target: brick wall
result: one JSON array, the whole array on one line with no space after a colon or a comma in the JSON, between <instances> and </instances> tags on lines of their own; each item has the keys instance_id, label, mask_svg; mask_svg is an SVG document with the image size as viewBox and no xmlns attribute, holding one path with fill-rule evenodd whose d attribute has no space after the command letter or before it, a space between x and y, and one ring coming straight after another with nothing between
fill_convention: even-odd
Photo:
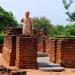
<instances>
[{"instance_id":1,"label":"brick wall","mask_svg":"<svg viewBox=\"0 0 75 75\"><path fill-rule=\"evenodd\" d=\"M64 39L63 41L62 39L61 48L62 52L61 50L62 54L61 57L62 59L62 64L61 62L62 66L69 67L74 67L75 69L75 39Z\"/></svg>"},{"instance_id":2,"label":"brick wall","mask_svg":"<svg viewBox=\"0 0 75 75\"><path fill-rule=\"evenodd\" d=\"M8 64L8 65L13 66L15 65L16 53L16 36L18 36L22 34L22 28L14 28L6 30L4 38L4 42L2 54L4 59L5 59Z\"/></svg>"},{"instance_id":3,"label":"brick wall","mask_svg":"<svg viewBox=\"0 0 75 75\"><path fill-rule=\"evenodd\" d=\"M41 39L40 41L38 37L38 51L40 52L47 53L50 49L50 41L47 37L46 35L45 37L41 37Z\"/></svg>"},{"instance_id":4,"label":"brick wall","mask_svg":"<svg viewBox=\"0 0 75 75\"><path fill-rule=\"evenodd\" d=\"M38 52L42 52L45 53L46 51L46 39L41 37L41 39L38 38Z\"/></svg>"},{"instance_id":5,"label":"brick wall","mask_svg":"<svg viewBox=\"0 0 75 75\"><path fill-rule=\"evenodd\" d=\"M38 31L34 29L33 28L33 32L34 36L38 37L38 42L39 40L38 45L38 51L42 52L46 52L46 44L45 41L47 41L42 38L43 34L43 32L42 31ZM17 36L22 35L22 28L13 28L6 30L5 35L10 35L8 36L13 35ZM40 42L39 39L39 38L41 38Z\"/></svg>"},{"instance_id":6,"label":"brick wall","mask_svg":"<svg viewBox=\"0 0 75 75\"><path fill-rule=\"evenodd\" d=\"M18 68L22 68L26 69L31 68L35 68L33 69L37 68L37 38L35 37L31 37L19 36L18 38L17 36L16 45L16 65Z\"/></svg>"},{"instance_id":7,"label":"brick wall","mask_svg":"<svg viewBox=\"0 0 75 75\"><path fill-rule=\"evenodd\" d=\"M4 59L5 59L8 64L9 65L14 66L15 65L15 61L16 53L15 54L16 50L16 42L14 38L16 36L5 36L4 39L4 43L2 55Z\"/></svg>"},{"instance_id":8,"label":"brick wall","mask_svg":"<svg viewBox=\"0 0 75 75\"><path fill-rule=\"evenodd\" d=\"M10 29L6 31L4 39L4 42L2 54L3 58L5 59L8 64L8 65L12 66L16 66L15 65L19 68L38 68L37 65L37 38L35 37L27 37L22 35L22 29L20 28L21 29L13 28L15 29Z\"/></svg>"},{"instance_id":9,"label":"brick wall","mask_svg":"<svg viewBox=\"0 0 75 75\"><path fill-rule=\"evenodd\" d=\"M4 59L8 62L10 62L10 54L9 56L11 49L10 51L11 47L11 37L7 36L9 37L5 36L4 39L4 43L2 55Z\"/></svg>"},{"instance_id":10,"label":"brick wall","mask_svg":"<svg viewBox=\"0 0 75 75\"><path fill-rule=\"evenodd\" d=\"M51 40L51 41L50 45L51 43L50 48L49 56L50 58L50 62L53 62L53 64L55 60L55 63L58 63L65 67L73 67L71 68L75 67L75 39L69 38L65 39L67 38L63 39L56 39L56 42L55 42ZM54 43L55 43L55 44L54 45Z\"/></svg>"},{"instance_id":11,"label":"brick wall","mask_svg":"<svg viewBox=\"0 0 75 75\"><path fill-rule=\"evenodd\" d=\"M9 36L5 36L4 39L4 43L2 55L4 59L5 59L8 64L8 65L12 66L16 66L15 65L19 68L37 68L37 38L35 37L31 38L33 37L19 36L18 35L17 39L15 35L11 35Z\"/></svg>"},{"instance_id":12,"label":"brick wall","mask_svg":"<svg viewBox=\"0 0 75 75\"><path fill-rule=\"evenodd\" d=\"M55 39L51 39L51 41L50 39L47 47L48 51L47 49L48 53L48 54L50 58L50 62L55 63L56 61L55 62L56 58L56 54L55 53L56 49L55 51L56 47L55 41L57 41ZM50 44L49 45L49 43L50 43ZM49 48L48 49L48 47L49 47Z\"/></svg>"},{"instance_id":13,"label":"brick wall","mask_svg":"<svg viewBox=\"0 0 75 75\"><path fill-rule=\"evenodd\" d=\"M22 33L22 28L10 28L12 29L7 29L5 33L5 35L21 35Z\"/></svg>"}]
</instances>

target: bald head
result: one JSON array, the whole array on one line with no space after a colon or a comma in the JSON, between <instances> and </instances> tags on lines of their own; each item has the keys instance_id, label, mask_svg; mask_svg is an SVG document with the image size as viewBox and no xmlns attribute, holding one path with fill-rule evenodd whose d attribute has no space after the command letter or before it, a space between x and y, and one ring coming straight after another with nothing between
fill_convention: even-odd
<instances>
[{"instance_id":1,"label":"bald head","mask_svg":"<svg viewBox=\"0 0 75 75\"><path fill-rule=\"evenodd\" d=\"M25 14L27 13L31 13L28 11L26 11Z\"/></svg>"},{"instance_id":2,"label":"bald head","mask_svg":"<svg viewBox=\"0 0 75 75\"><path fill-rule=\"evenodd\" d=\"M26 17L28 18L30 14L30 12L28 11L26 11L25 14Z\"/></svg>"}]
</instances>

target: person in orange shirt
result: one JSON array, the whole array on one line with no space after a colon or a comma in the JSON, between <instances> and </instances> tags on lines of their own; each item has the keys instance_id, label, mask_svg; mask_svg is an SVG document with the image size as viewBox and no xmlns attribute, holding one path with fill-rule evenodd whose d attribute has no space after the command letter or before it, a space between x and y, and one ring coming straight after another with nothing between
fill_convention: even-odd
<instances>
[{"instance_id":1,"label":"person in orange shirt","mask_svg":"<svg viewBox=\"0 0 75 75\"><path fill-rule=\"evenodd\" d=\"M22 24L23 22L23 31L22 29L23 35L29 36L32 36L32 19L29 17L30 13L29 11L26 11L22 19L21 20Z\"/></svg>"}]
</instances>

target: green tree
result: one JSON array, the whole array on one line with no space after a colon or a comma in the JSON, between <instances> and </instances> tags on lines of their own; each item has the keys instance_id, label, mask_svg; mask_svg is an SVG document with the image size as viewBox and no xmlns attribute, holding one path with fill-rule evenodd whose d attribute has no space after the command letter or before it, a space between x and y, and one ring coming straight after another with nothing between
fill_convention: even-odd
<instances>
[{"instance_id":1,"label":"green tree","mask_svg":"<svg viewBox=\"0 0 75 75\"><path fill-rule=\"evenodd\" d=\"M5 30L6 29L10 27L19 27L20 24L19 24L13 15L13 13L11 12L9 12L5 10L0 6L0 44L3 44L4 35L3 37L4 34L3 34Z\"/></svg>"},{"instance_id":2,"label":"green tree","mask_svg":"<svg viewBox=\"0 0 75 75\"><path fill-rule=\"evenodd\" d=\"M64 32L65 36L75 36L75 24L69 24L71 25L66 25L65 28L65 32L64 30L65 34Z\"/></svg>"},{"instance_id":3,"label":"green tree","mask_svg":"<svg viewBox=\"0 0 75 75\"><path fill-rule=\"evenodd\" d=\"M43 17L37 18L39 17L34 17L33 20L33 28L38 29L36 30L41 30L45 32L49 35L51 34L53 26L47 18Z\"/></svg>"},{"instance_id":4,"label":"green tree","mask_svg":"<svg viewBox=\"0 0 75 75\"><path fill-rule=\"evenodd\" d=\"M12 12L8 12L1 7L0 8L0 32L4 30L5 28L10 27L18 27L19 25L15 18L16 17L14 17Z\"/></svg>"},{"instance_id":5,"label":"green tree","mask_svg":"<svg viewBox=\"0 0 75 75\"><path fill-rule=\"evenodd\" d=\"M52 36L55 37L60 37L64 36L64 31L65 29L63 25L59 25L55 26L52 32Z\"/></svg>"},{"instance_id":6,"label":"green tree","mask_svg":"<svg viewBox=\"0 0 75 75\"><path fill-rule=\"evenodd\" d=\"M66 14L68 15L68 19L67 20L71 22L74 22L75 20L75 12L70 12L69 9L71 5L73 2L73 0L63 0L64 7L66 10Z\"/></svg>"}]
</instances>

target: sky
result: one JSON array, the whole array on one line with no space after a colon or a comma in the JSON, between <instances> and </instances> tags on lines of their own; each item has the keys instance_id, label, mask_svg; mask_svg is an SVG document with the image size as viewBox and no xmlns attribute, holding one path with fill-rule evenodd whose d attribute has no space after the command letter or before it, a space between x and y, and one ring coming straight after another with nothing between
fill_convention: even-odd
<instances>
[{"instance_id":1,"label":"sky","mask_svg":"<svg viewBox=\"0 0 75 75\"><path fill-rule=\"evenodd\" d=\"M63 5L62 0L0 0L0 6L2 6L5 10L10 11L14 14L15 18L20 22L21 19L24 14L24 13L26 10L30 11L31 15L29 16L34 17L40 17L44 16L48 18L51 22L51 23L55 25L60 24L65 24L69 23L66 21L67 17L67 15L65 15L65 10ZM75 2L71 5L70 10L71 11L75 11Z\"/></svg>"}]
</instances>

